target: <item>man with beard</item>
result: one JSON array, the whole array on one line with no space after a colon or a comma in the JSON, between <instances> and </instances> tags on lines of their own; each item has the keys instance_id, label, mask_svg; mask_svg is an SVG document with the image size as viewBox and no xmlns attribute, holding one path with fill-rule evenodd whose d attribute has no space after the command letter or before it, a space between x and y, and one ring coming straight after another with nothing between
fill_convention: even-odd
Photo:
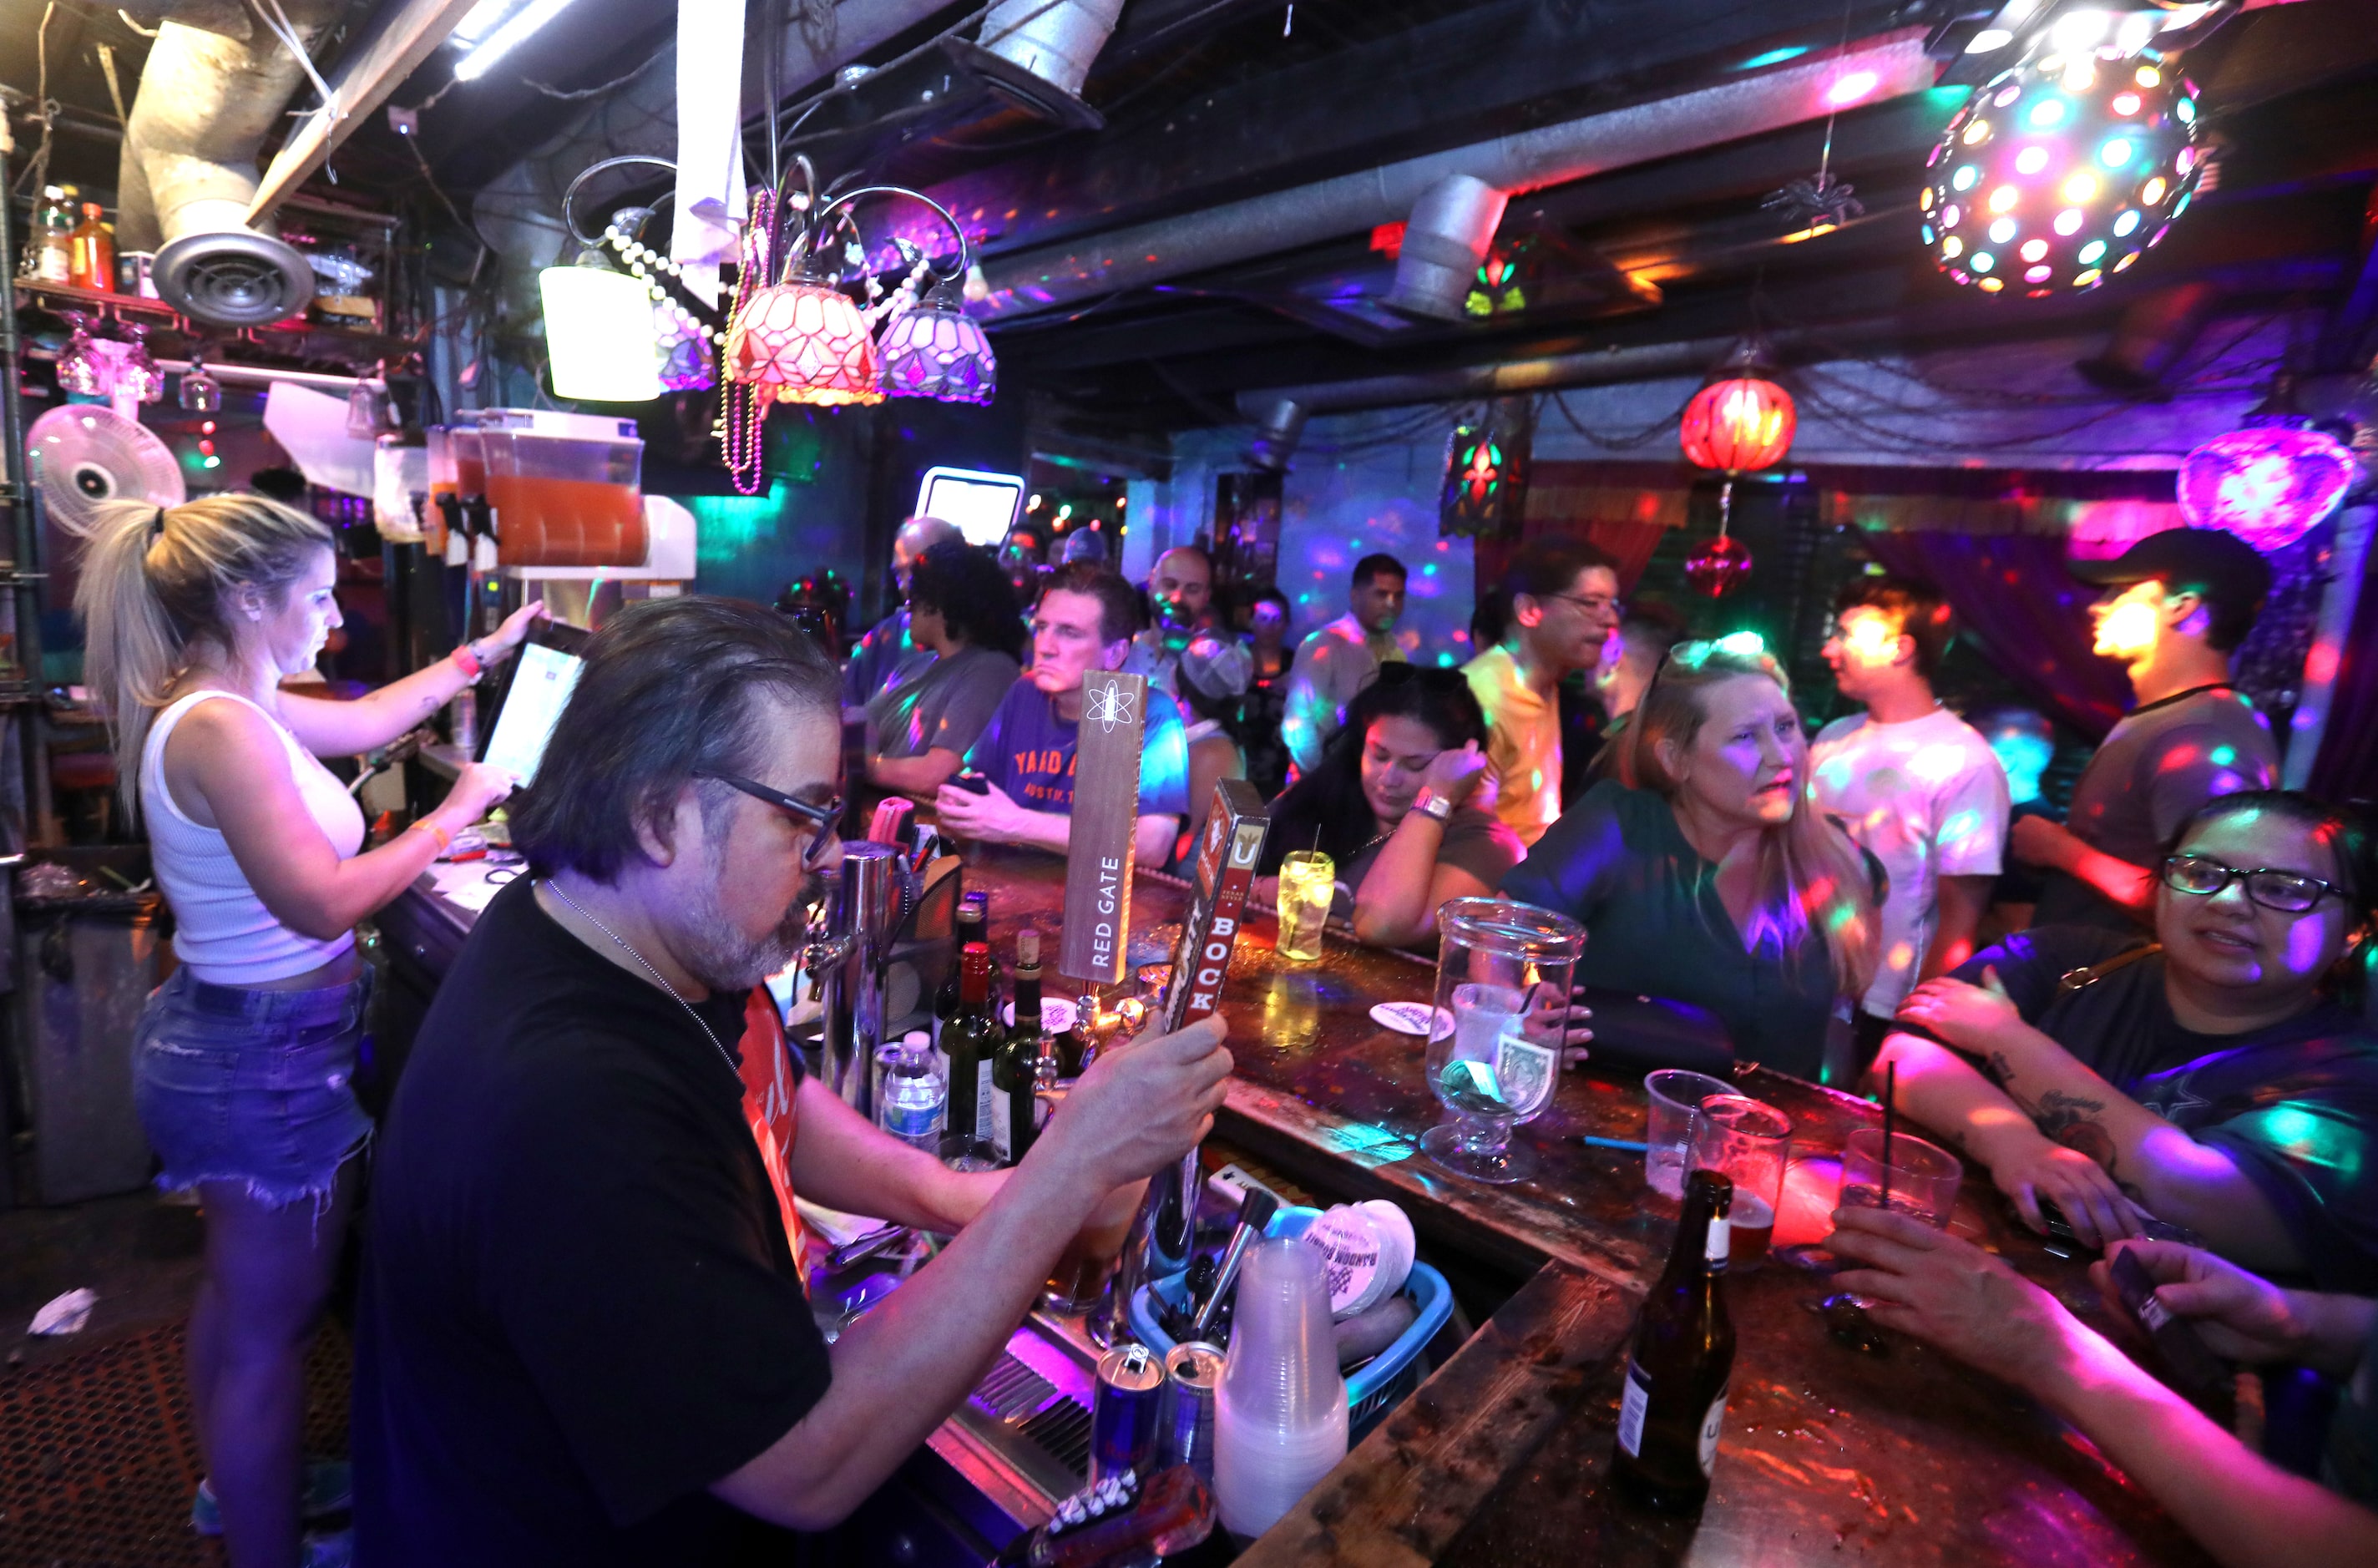
<instances>
[{"instance_id":1,"label":"man with beard","mask_svg":"<svg viewBox=\"0 0 2378 1568\"><path fill-rule=\"evenodd\" d=\"M794 953L804 897L834 856L838 736L836 672L799 631L759 606L694 597L630 606L601 629L514 828L531 869L488 905L428 1013L379 1143L356 1345L354 1432L357 1561L389 1564L717 1564L766 1549L767 1525L819 1529L848 1514L962 1402L1023 1315L1062 1251L1107 1192L1171 1163L1209 1126L1230 1064L1217 1020L1102 1057L1019 1167L962 1175L872 1128L787 1056L774 1029L746 1030L751 988ZM798 1231L786 1221L793 1186L824 1203L956 1236L894 1297L827 1346L809 1311ZM790 1083L788 1115L750 1113L746 1082Z\"/></svg>"}]
</instances>

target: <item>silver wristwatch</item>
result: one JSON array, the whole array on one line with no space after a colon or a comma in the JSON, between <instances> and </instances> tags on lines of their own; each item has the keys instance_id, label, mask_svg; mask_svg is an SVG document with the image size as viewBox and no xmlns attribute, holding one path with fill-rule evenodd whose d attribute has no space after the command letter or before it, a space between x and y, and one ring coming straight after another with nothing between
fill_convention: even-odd
<instances>
[{"instance_id":1,"label":"silver wristwatch","mask_svg":"<svg viewBox=\"0 0 2378 1568\"><path fill-rule=\"evenodd\" d=\"M1414 800L1412 808L1432 818L1442 824L1448 820L1454 809L1454 803L1449 799L1435 793L1433 789L1424 786Z\"/></svg>"}]
</instances>

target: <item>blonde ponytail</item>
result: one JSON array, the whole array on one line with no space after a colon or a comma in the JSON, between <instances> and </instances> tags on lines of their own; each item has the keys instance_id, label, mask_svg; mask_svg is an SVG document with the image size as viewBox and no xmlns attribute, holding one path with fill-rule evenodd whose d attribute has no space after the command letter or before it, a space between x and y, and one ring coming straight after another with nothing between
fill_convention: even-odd
<instances>
[{"instance_id":1,"label":"blonde ponytail","mask_svg":"<svg viewBox=\"0 0 2378 1568\"><path fill-rule=\"evenodd\" d=\"M1794 811L1786 824L1762 831L1755 882L1756 909L1747 936L1753 947L1771 935L1789 952L1815 936L1824 940L1841 995L1862 998L1880 963L1880 927L1869 872L1859 847L1808 798L1805 780L1796 780ZM1682 786L1659 758L1663 740L1689 749L1706 719L1707 694L1717 683L1746 675L1771 679L1790 698L1789 677L1770 653L1735 651L1716 643L1680 643L1660 668L1615 744L1615 775L1626 787L1650 789L1674 805Z\"/></svg>"},{"instance_id":2,"label":"blonde ponytail","mask_svg":"<svg viewBox=\"0 0 2378 1568\"><path fill-rule=\"evenodd\" d=\"M90 534L75 603L86 627L85 682L109 715L120 796L133 823L139 820L139 767L151 723L188 663L193 642L212 641L228 653L233 642L222 608L227 592L247 584L277 597L304 568L310 550L334 545L328 526L306 513L254 495L220 495L169 509L119 502Z\"/></svg>"}]
</instances>

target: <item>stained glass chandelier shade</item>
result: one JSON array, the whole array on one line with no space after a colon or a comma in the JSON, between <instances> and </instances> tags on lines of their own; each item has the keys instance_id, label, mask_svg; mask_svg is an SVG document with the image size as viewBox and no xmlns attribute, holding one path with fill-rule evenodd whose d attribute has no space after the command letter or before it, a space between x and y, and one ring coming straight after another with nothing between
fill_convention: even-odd
<instances>
[{"instance_id":1,"label":"stained glass chandelier shade","mask_svg":"<svg viewBox=\"0 0 2378 1568\"><path fill-rule=\"evenodd\" d=\"M2334 437L2319 430L2273 425L2239 430L2215 437L2192 450L2182 461L2178 481L2178 500L2192 526L2224 529L2266 554L2293 543L2333 510L2354 483L2359 467L2351 452Z\"/></svg>"},{"instance_id":2,"label":"stained glass chandelier shade","mask_svg":"<svg viewBox=\"0 0 2378 1568\"><path fill-rule=\"evenodd\" d=\"M2065 51L2012 68L1980 88L1952 120L1928 162L1928 183L1919 196L1920 231L1940 269L1960 285L2036 297L2093 287L2133 266L2189 206L2206 168L2197 139L2197 90L2171 64L2152 49L2132 55L2106 49Z\"/></svg>"},{"instance_id":3,"label":"stained glass chandelier shade","mask_svg":"<svg viewBox=\"0 0 2378 1568\"><path fill-rule=\"evenodd\" d=\"M788 402L829 406L879 403L885 398L879 383L876 346L863 311L845 294L823 281L799 275L791 281L760 291L735 317L726 350L729 377L752 387L761 397Z\"/></svg>"},{"instance_id":4,"label":"stained glass chandelier shade","mask_svg":"<svg viewBox=\"0 0 2378 1568\"><path fill-rule=\"evenodd\" d=\"M922 398L951 402L991 404L996 393L997 361L981 328L963 313L945 284L912 309L895 317L879 344L881 386L892 398Z\"/></svg>"}]
</instances>

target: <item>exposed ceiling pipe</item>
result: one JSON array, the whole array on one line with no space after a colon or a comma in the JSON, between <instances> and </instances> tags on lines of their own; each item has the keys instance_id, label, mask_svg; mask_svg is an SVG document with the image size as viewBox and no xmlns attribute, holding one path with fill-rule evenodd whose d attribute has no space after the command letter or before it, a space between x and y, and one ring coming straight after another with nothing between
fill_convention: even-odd
<instances>
[{"instance_id":1,"label":"exposed ceiling pipe","mask_svg":"<svg viewBox=\"0 0 2378 1568\"><path fill-rule=\"evenodd\" d=\"M1885 34L1822 62L1787 66L1632 106L1221 205L1183 216L1087 236L1079 242L987 257L983 267L992 293L980 315L1013 320L1043 310L1403 221L1424 192L1450 175L1469 175L1510 196L1814 120L1849 103L1869 104L1932 87L1935 65L1923 53L1924 29Z\"/></svg>"},{"instance_id":2,"label":"exposed ceiling pipe","mask_svg":"<svg viewBox=\"0 0 2378 1568\"><path fill-rule=\"evenodd\" d=\"M269 30L258 28L248 40L235 40L165 20L144 67L119 156L117 242L125 251L157 251L154 276L161 296L186 316L213 327L238 328L268 325L302 308L316 292L312 269L294 247L246 224L246 213L258 186L258 156L304 77L305 64ZM284 9L299 42L308 47L343 9L343 0L291 0Z\"/></svg>"},{"instance_id":3,"label":"exposed ceiling pipe","mask_svg":"<svg viewBox=\"0 0 2378 1568\"><path fill-rule=\"evenodd\" d=\"M984 20L978 39L980 52L1016 69L1027 79L1018 81L1013 73L992 69L985 75L991 88L1036 115L1081 128L1100 128L1104 119L1079 97L1089 70L1114 30L1124 0L995 0Z\"/></svg>"},{"instance_id":4,"label":"exposed ceiling pipe","mask_svg":"<svg viewBox=\"0 0 2378 1568\"><path fill-rule=\"evenodd\" d=\"M1413 206L1399 254L1394 285L1383 303L1408 314L1454 321L1465 319L1465 300L1502 221L1508 198L1505 192L1466 174L1454 174L1430 186Z\"/></svg>"}]
</instances>

